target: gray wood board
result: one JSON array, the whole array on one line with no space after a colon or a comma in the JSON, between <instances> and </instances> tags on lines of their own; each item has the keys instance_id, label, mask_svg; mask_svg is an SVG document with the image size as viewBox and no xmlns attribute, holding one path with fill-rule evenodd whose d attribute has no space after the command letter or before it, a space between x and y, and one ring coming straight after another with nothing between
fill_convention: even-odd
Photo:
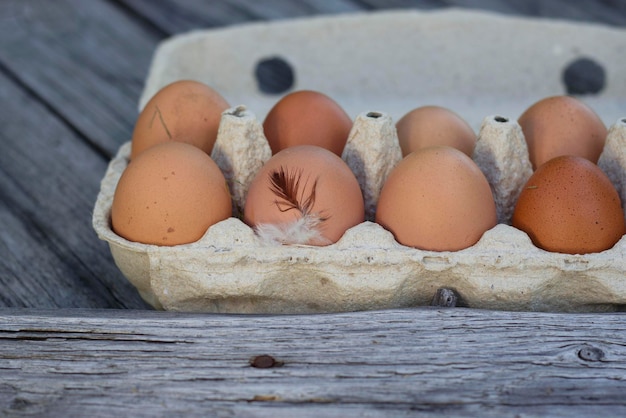
<instances>
[{"instance_id":1,"label":"gray wood board","mask_svg":"<svg viewBox=\"0 0 626 418\"><path fill-rule=\"evenodd\" d=\"M4 224L0 228L0 306L20 307L146 308L145 304L114 264L106 244L98 240L91 226L91 216L96 196L109 159L121 143L128 140L137 112L137 101L153 50L160 38L149 34L117 8L105 2L60 1L48 2L26 0L3 2L0 12L0 96L2 104L0 137L3 148L0 158L0 214Z\"/></svg>"},{"instance_id":2,"label":"gray wood board","mask_svg":"<svg viewBox=\"0 0 626 418\"><path fill-rule=\"evenodd\" d=\"M619 416L626 414L626 314L580 314L573 323L571 314L492 312L461 308L417 309L319 315L281 316L210 315L120 310L0 310L0 414L63 416L286 416L401 416L411 414L458 416ZM256 361L263 368L250 365L256 356L271 356L275 363Z\"/></svg>"},{"instance_id":3,"label":"gray wood board","mask_svg":"<svg viewBox=\"0 0 626 418\"><path fill-rule=\"evenodd\" d=\"M91 226L91 216L100 181L106 168L107 160L95 152L59 119L52 115L28 93L19 89L0 73L0 101L4 104L0 116L3 150L0 154L0 251L0 306L73 307L145 307L136 291L114 265L107 244L98 240ZM26 126L29 134L23 135Z\"/></svg>"},{"instance_id":4,"label":"gray wood board","mask_svg":"<svg viewBox=\"0 0 626 418\"><path fill-rule=\"evenodd\" d=\"M56 0L52 2L43 2L39 0L11 0L3 4L0 29L0 70L9 76L22 88L29 91L46 106L49 112L65 121L83 140L110 158L121 144L129 139L138 113L137 104L154 49L163 36L149 30L117 7L106 1Z\"/></svg>"}]
</instances>

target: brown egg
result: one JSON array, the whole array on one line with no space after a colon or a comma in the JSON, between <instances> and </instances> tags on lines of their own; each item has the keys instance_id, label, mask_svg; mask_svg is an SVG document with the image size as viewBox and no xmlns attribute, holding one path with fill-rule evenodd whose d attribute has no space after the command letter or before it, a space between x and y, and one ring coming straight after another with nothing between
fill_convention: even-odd
<instances>
[{"instance_id":1,"label":"brown egg","mask_svg":"<svg viewBox=\"0 0 626 418\"><path fill-rule=\"evenodd\" d=\"M151 147L132 160L122 174L114 194L111 217L114 232L130 241L157 245L170 246L194 242L201 238L210 226L229 217L231 213L231 199L224 176L218 167L205 152L189 144L178 142L167 142Z\"/></svg>"},{"instance_id":2,"label":"brown egg","mask_svg":"<svg viewBox=\"0 0 626 418\"><path fill-rule=\"evenodd\" d=\"M466 155L453 147L429 147L412 153L402 159L390 174L382 189L377 206L376 222L391 232L400 244L425 250L442 251L457 251L474 245L485 232L497 224L496 208L493 196L487 180L477 165Z\"/></svg>"},{"instance_id":3,"label":"brown egg","mask_svg":"<svg viewBox=\"0 0 626 418\"><path fill-rule=\"evenodd\" d=\"M607 128L597 114L589 107L581 101L573 97L567 96L553 96L541 100L533 104L519 117L518 122L522 129L528 146L530 161L534 169L551 159L563 155L570 155L583 157L596 164L603 149L607 133Z\"/></svg>"},{"instance_id":4,"label":"brown egg","mask_svg":"<svg viewBox=\"0 0 626 418\"><path fill-rule=\"evenodd\" d=\"M437 106L424 106L412 110L403 116L396 124L397 133L403 157L414 151L431 146L449 146L460 150L471 158L477 141L477 136L469 124L456 113L448 109Z\"/></svg>"},{"instance_id":5,"label":"brown egg","mask_svg":"<svg viewBox=\"0 0 626 418\"><path fill-rule=\"evenodd\" d=\"M609 249L626 233L624 215L618 194L612 183L600 168L586 159L572 156L562 156L553 159L540 166L529 179L520 195L513 214L512 225L527 233L536 246L548 251L575 254L593 253Z\"/></svg>"},{"instance_id":6,"label":"brown egg","mask_svg":"<svg viewBox=\"0 0 626 418\"><path fill-rule=\"evenodd\" d=\"M197 81L189 80L180 80L167 85L157 92L147 103L137 119L132 136L131 159L135 158L139 153L156 144L168 141L177 141L189 143L201 149L206 153L210 155L216 139L222 112L229 108L229 104L220 94L206 85Z\"/></svg>"},{"instance_id":7,"label":"brown egg","mask_svg":"<svg viewBox=\"0 0 626 418\"><path fill-rule=\"evenodd\" d=\"M345 162L335 154L321 147L305 145L287 148L272 156L261 169L249 187L244 210L244 220L248 225L253 226L264 241L275 243L292 244L325 245L338 241L348 229L364 221L364 204L362 194L356 178Z\"/></svg>"},{"instance_id":8,"label":"brown egg","mask_svg":"<svg viewBox=\"0 0 626 418\"><path fill-rule=\"evenodd\" d=\"M273 154L291 146L302 145L315 145L329 150L337 155L341 156L353 124L351 118L333 99L319 92L307 90L292 92L285 96L277 102L267 115L263 124L263 129Z\"/></svg>"}]
</instances>

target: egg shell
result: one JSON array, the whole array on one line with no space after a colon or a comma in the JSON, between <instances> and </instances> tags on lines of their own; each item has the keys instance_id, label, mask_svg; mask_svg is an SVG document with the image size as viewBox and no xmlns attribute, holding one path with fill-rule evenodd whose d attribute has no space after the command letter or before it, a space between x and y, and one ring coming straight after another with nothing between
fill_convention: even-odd
<instances>
[{"instance_id":1,"label":"egg shell","mask_svg":"<svg viewBox=\"0 0 626 418\"><path fill-rule=\"evenodd\" d=\"M244 222L262 232L261 236L268 240L294 244L327 245L338 241L348 229L364 221L364 206L362 194L358 181L349 167L342 159L330 151L317 146L301 145L284 149L276 154L266 162L250 185L244 211Z\"/></svg>"},{"instance_id":2,"label":"egg shell","mask_svg":"<svg viewBox=\"0 0 626 418\"><path fill-rule=\"evenodd\" d=\"M171 246L197 241L207 230L210 226L229 217L231 213L231 198L224 178L218 166L201 150L189 144L177 142L165 142L152 147L136 157L123 172L116 186L111 208L112 229L118 234L128 240L148 244Z\"/></svg>"},{"instance_id":3,"label":"egg shell","mask_svg":"<svg viewBox=\"0 0 626 418\"><path fill-rule=\"evenodd\" d=\"M530 160L534 169L553 158L563 155L570 155L582 157L596 163L603 149L608 130L600 118L591 108L575 97L567 96L552 96L540 100L532 105L522 113L518 120L527 141Z\"/></svg>"},{"instance_id":4,"label":"egg shell","mask_svg":"<svg viewBox=\"0 0 626 418\"><path fill-rule=\"evenodd\" d=\"M193 80L180 80L171 83L160 89L146 104L140 113L136 121L132 136L132 144L131 159L150 147L157 144L168 141L179 141L194 145L210 155L216 140L222 112L230 107L227 101L217 92L206 84Z\"/></svg>"},{"instance_id":5,"label":"egg shell","mask_svg":"<svg viewBox=\"0 0 626 418\"><path fill-rule=\"evenodd\" d=\"M583 254L604 251L614 246L626 232L626 228L622 206L617 190L606 175L598 166L581 157L561 156L552 159L540 166L530 178L520 194L512 219L513 226L525 231L537 246L549 251L576 254Z\"/></svg>"},{"instance_id":6,"label":"egg shell","mask_svg":"<svg viewBox=\"0 0 626 418\"><path fill-rule=\"evenodd\" d=\"M455 148L444 146L437 146L420 149L409 154L396 166L387 179L381 192L377 207L376 222L392 232L399 243L412 247L435 251L457 251L474 245L486 231L494 227L497 222L496 206L489 184L481 170L467 155Z\"/></svg>"},{"instance_id":7,"label":"egg shell","mask_svg":"<svg viewBox=\"0 0 626 418\"><path fill-rule=\"evenodd\" d=\"M320 92L307 90L303 90L290 93L279 99L266 116L263 125L265 135L274 154L288 147L299 145L315 145L329 150L337 155L341 156L353 124L351 119L338 103L330 97Z\"/></svg>"},{"instance_id":8,"label":"egg shell","mask_svg":"<svg viewBox=\"0 0 626 418\"><path fill-rule=\"evenodd\" d=\"M439 106L429 105L413 109L400 118L396 124L399 141L403 157L422 148L434 146L449 146L458 149L472 158L477 138L473 129L460 115L449 109Z\"/></svg>"}]
</instances>

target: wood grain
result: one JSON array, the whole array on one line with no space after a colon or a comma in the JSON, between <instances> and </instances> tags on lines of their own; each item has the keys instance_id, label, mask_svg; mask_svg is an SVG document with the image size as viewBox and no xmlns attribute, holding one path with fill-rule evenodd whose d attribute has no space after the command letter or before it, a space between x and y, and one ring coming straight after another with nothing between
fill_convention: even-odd
<instances>
[{"instance_id":1,"label":"wood grain","mask_svg":"<svg viewBox=\"0 0 626 418\"><path fill-rule=\"evenodd\" d=\"M416 309L325 315L279 316L207 315L107 310L62 310L46 311L0 310L0 409L5 414L64 416L179 416L185 414L212 416L276 415L280 416L401 416L410 413L487 416L623 416L626 411L626 316L622 314L580 314L572 325L570 315L481 311L462 308ZM266 364L274 367L253 367L254 359L262 354L275 360Z\"/></svg>"},{"instance_id":2,"label":"wood grain","mask_svg":"<svg viewBox=\"0 0 626 418\"><path fill-rule=\"evenodd\" d=\"M49 2L27 0L4 2L0 8L0 117L2 149L0 156L0 253L0 306L147 308L145 304L114 264L106 244L98 240L91 226L91 215L97 192L109 159L121 143L127 141L136 115L137 100L153 49L160 38L133 22L119 9L102 0L88 3L68 0Z\"/></svg>"},{"instance_id":3,"label":"wood grain","mask_svg":"<svg viewBox=\"0 0 626 418\"><path fill-rule=\"evenodd\" d=\"M0 29L0 68L21 88L28 91L47 107L47 111L63 121L96 151L110 158L121 144L129 139L137 114L137 104L153 51L163 35L150 30L138 23L118 8L105 1L57 0L53 2L43 2L39 0L18 0L3 4Z\"/></svg>"},{"instance_id":4,"label":"wood grain","mask_svg":"<svg viewBox=\"0 0 626 418\"><path fill-rule=\"evenodd\" d=\"M3 150L0 154L0 251L0 306L74 307L146 307L135 290L115 267L106 244L98 240L91 226L91 214L101 179L106 168L107 160L93 150L61 120L49 114L38 101L0 74L0 100L3 104L0 120L3 134ZM31 135L23 135L26 126Z\"/></svg>"}]
</instances>

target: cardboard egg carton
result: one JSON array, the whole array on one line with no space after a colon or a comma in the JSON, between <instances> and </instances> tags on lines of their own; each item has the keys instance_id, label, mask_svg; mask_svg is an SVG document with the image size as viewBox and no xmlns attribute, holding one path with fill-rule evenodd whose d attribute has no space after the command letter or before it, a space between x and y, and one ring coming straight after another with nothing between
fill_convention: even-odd
<instances>
[{"instance_id":1,"label":"cardboard egg carton","mask_svg":"<svg viewBox=\"0 0 626 418\"><path fill-rule=\"evenodd\" d=\"M489 55L490 46L479 43L486 30L529 45L539 36L560 48L553 61L566 61L565 51L584 50L587 37L596 37L596 54L611 57L610 48L618 48L624 33L614 29L557 22L540 22L453 10L434 13L402 12L332 17L250 25L213 31L198 31L165 41L157 50L139 108L160 88L176 79L193 78L211 85L229 100L245 104L224 111L212 156L228 180L234 202L233 216L211 227L199 241L170 248L126 241L111 230L110 211L115 188L130 156L130 142L123 144L107 169L94 209L93 224L98 236L108 243L116 264L145 300L158 309L234 313L303 313L351 311L428 305L439 288L453 289L464 306L490 309L576 312L622 310L626 303L626 237L606 252L582 255L552 253L536 248L525 233L509 226L516 198L532 172L523 135L514 117L529 104L511 92L516 75L502 81L502 66L525 62L508 53L507 59ZM348 230L337 243L323 247L265 245L238 216L244 204L247 186L270 153L260 122L277 98L261 94L241 68L254 68L254 60L279 51L293 63L302 86L329 94L354 116L354 124L342 157L356 175L364 195L367 221ZM495 197L499 223L471 247L457 252L424 251L400 245L389 232L373 221L378 195L387 175L401 157L394 122L404 113L421 104L442 104L464 115L463 108L483 112L478 121L467 118L477 129L479 137L473 158L486 175ZM614 117L599 164L615 185L622 200L626 202L626 118ZM613 97L589 104L605 119L615 115L626 92L612 90ZM422 63L423 55L456 41L460 24L463 30L462 45L445 50L437 65ZM544 77L530 82L534 101L555 92ZM394 47L402 52L403 45L412 45L414 54L400 69L393 65ZM466 59L482 60L480 68L454 66L459 54ZM427 99L432 84L443 86L449 83L434 100ZM427 67L423 79L406 69ZM303 51L303 45L314 40L318 49ZM321 70L301 74L302 65ZM556 65L547 59L537 71ZM350 32L345 42L337 43L337 37ZM379 103L370 107L367 98L379 98ZM620 56L610 62L618 66L625 62ZM339 68L334 79L326 70ZM342 62L352 77L344 78ZM457 81L475 80L471 87ZM503 109L502 113L488 112L491 108ZM481 108L479 95L486 97Z\"/></svg>"}]
</instances>

